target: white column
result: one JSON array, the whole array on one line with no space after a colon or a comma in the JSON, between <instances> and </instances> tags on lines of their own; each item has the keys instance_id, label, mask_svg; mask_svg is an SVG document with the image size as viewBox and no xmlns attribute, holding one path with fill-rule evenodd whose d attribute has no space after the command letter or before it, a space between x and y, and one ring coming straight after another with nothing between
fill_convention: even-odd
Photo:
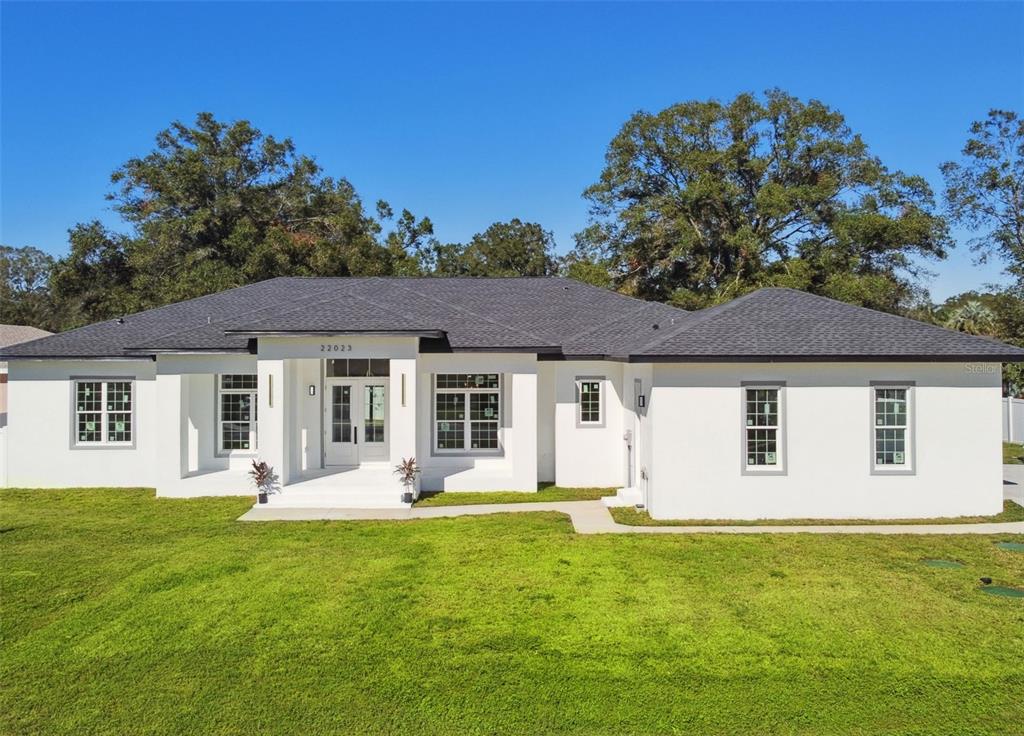
<instances>
[{"instance_id":1,"label":"white column","mask_svg":"<svg viewBox=\"0 0 1024 736\"><path fill-rule=\"evenodd\" d=\"M287 404L287 380L289 376L288 361L282 359L270 360L259 359L257 363L258 397L258 444L259 458L273 467L282 485L291 482L290 465L290 455L287 442L288 417Z\"/></svg>"},{"instance_id":2,"label":"white column","mask_svg":"<svg viewBox=\"0 0 1024 736\"><path fill-rule=\"evenodd\" d=\"M156 473L158 494L163 490L170 490L188 473L188 438L187 434L188 390L181 374L158 374L156 376L157 411L156 434Z\"/></svg>"},{"instance_id":3,"label":"white column","mask_svg":"<svg viewBox=\"0 0 1024 736\"><path fill-rule=\"evenodd\" d=\"M537 383L536 362L532 373L512 373L511 411L513 442L512 452L514 459L514 490L534 491L537 487Z\"/></svg>"},{"instance_id":4,"label":"white column","mask_svg":"<svg viewBox=\"0 0 1024 736\"><path fill-rule=\"evenodd\" d=\"M416 409L417 399L416 383L417 363L416 359L391 359L390 364L389 393L389 456L391 464L396 465L404 459L417 456L417 416Z\"/></svg>"}]
</instances>

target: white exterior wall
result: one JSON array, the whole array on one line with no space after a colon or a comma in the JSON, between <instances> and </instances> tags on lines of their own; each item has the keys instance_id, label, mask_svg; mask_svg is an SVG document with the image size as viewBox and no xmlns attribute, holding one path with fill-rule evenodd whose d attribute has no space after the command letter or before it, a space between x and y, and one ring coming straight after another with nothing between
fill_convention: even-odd
<instances>
[{"instance_id":1,"label":"white exterior wall","mask_svg":"<svg viewBox=\"0 0 1024 736\"><path fill-rule=\"evenodd\" d=\"M218 355L162 355L157 358L157 419L155 428L158 448L154 461L157 467L156 488L159 496L225 495L252 495L252 490L246 475L250 462L258 453L223 453L219 451L217 419L217 382L219 374L256 373L255 356L244 354L222 354Z\"/></svg>"},{"instance_id":2,"label":"white exterior wall","mask_svg":"<svg viewBox=\"0 0 1024 736\"><path fill-rule=\"evenodd\" d=\"M156 363L151 360L133 361L10 361L9 366L6 483L10 486L36 488L96 486L126 487L155 485L157 475L155 466L156 452L157 396ZM129 378L134 381L134 445L130 447L75 447L72 435L73 395L72 377Z\"/></svg>"},{"instance_id":3,"label":"white exterior wall","mask_svg":"<svg viewBox=\"0 0 1024 736\"><path fill-rule=\"evenodd\" d=\"M555 483L563 487L620 487L625 483L626 444L623 438L624 428L623 403L623 364L609 361L555 361ZM602 382L602 402L603 426L577 426L576 380L581 377L599 377Z\"/></svg>"},{"instance_id":4,"label":"white exterior wall","mask_svg":"<svg viewBox=\"0 0 1024 736\"><path fill-rule=\"evenodd\" d=\"M421 485L423 490L514 491L537 491L538 460L537 417L538 364L534 354L462 354L420 354L419 359L418 394L418 463L422 469ZM485 373L502 373L501 441L502 449L499 455L461 455L439 454L433 450L433 375L437 373Z\"/></svg>"},{"instance_id":5,"label":"white exterior wall","mask_svg":"<svg viewBox=\"0 0 1024 736\"><path fill-rule=\"evenodd\" d=\"M257 357L259 389L260 457L275 467L284 485L296 481L307 470L320 468L322 460L322 419L324 408L322 361L331 358L387 358L391 360L388 384L388 419L386 426L390 463L395 466L404 458L416 456L416 381L418 337L353 336L319 337L260 337ZM308 385L316 385L316 395L311 397L308 392ZM324 350L324 346L336 346L338 351ZM269 388L273 383L273 401ZM405 402L401 401L405 384Z\"/></svg>"},{"instance_id":6,"label":"white exterior wall","mask_svg":"<svg viewBox=\"0 0 1024 736\"><path fill-rule=\"evenodd\" d=\"M556 476L556 433L555 429L556 413L555 391L557 371L555 361L538 361L537 366L537 435L538 483L554 483Z\"/></svg>"},{"instance_id":7,"label":"white exterior wall","mask_svg":"<svg viewBox=\"0 0 1024 736\"><path fill-rule=\"evenodd\" d=\"M649 403L642 407L638 405L640 395L646 403L650 401L653 371L651 364L624 364L623 369L623 413L624 431L632 431L633 455L632 477L627 463L624 473L625 478L624 485L638 489L642 503L648 506L649 485L647 481L652 463L652 446L647 408Z\"/></svg>"},{"instance_id":8,"label":"white exterior wall","mask_svg":"<svg viewBox=\"0 0 1024 736\"><path fill-rule=\"evenodd\" d=\"M704 519L811 518L902 518L994 514L1003 508L1000 444L1000 376L998 364L915 363L801 364L656 364L653 369L654 387L649 406L653 452L649 509L654 518ZM787 474L778 476L742 474L742 381L786 381L784 417ZM875 475L871 473L873 426L870 384L873 380L915 382L912 404L916 472L912 475Z\"/></svg>"}]
</instances>

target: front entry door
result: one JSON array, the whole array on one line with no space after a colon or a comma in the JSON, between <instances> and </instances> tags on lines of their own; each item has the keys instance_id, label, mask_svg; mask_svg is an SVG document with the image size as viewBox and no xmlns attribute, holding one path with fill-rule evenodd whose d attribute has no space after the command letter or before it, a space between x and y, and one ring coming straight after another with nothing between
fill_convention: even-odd
<instances>
[{"instance_id":1,"label":"front entry door","mask_svg":"<svg viewBox=\"0 0 1024 736\"><path fill-rule=\"evenodd\" d=\"M386 379L369 378L365 379L327 379L325 383L325 406L324 429L325 465L354 466L367 461L383 461L388 459L387 394Z\"/></svg>"}]
</instances>

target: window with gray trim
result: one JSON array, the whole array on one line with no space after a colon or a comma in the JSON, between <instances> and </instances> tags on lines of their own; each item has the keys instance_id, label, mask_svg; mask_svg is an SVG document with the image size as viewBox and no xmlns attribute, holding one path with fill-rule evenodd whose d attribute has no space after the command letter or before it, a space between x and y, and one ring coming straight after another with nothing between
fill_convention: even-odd
<instances>
[{"instance_id":1,"label":"window with gray trim","mask_svg":"<svg viewBox=\"0 0 1024 736\"><path fill-rule=\"evenodd\" d=\"M499 440L501 405L501 374L436 374L434 378L434 394L435 450L442 452L485 452L499 449Z\"/></svg>"},{"instance_id":2,"label":"window with gray trim","mask_svg":"<svg viewBox=\"0 0 1024 736\"><path fill-rule=\"evenodd\" d=\"M772 469L781 466L781 412L780 389L776 387L746 387L745 391L744 430L744 448L745 462L748 469Z\"/></svg>"},{"instance_id":3,"label":"window with gray trim","mask_svg":"<svg viewBox=\"0 0 1024 736\"><path fill-rule=\"evenodd\" d=\"M909 441L909 409L910 393L908 387L878 386L874 389L874 462L876 466L895 469L908 468L910 464Z\"/></svg>"},{"instance_id":4,"label":"window with gray trim","mask_svg":"<svg viewBox=\"0 0 1024 736\"><path fill-rule=\"evenodd\" d=\"M223 452L239 451L243 452L255 450L257 446L258 385L256 374L225 374L220 376L219 386L218 409L219 448Z\"/></svg>"},{"instance_id":5,"label":"window with gray trim","mask_svg":"<svg viewBox=\"0 0 1024 736\"><path fill-rule=\"evenodd\" d=\"M133 382L129 380L75 380L75 445L131 445L133 438L132 418L133 414Z\"/></svg>"},{"instance_id":6,"label":"window with gray trim","mask_svg":"<svg viewBox=\"0 0 1024 736\"><path fill-rule=\"evenodd\" d=\"M576 387L578 411L577 417L579 425L602 425L602 378L582 378L577 380Z\"/></svg>"}]
</instances>

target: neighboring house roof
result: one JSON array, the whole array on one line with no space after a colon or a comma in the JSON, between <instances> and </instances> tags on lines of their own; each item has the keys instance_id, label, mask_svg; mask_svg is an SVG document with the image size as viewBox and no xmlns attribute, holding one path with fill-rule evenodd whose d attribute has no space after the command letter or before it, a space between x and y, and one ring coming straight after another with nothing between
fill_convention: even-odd
<instances>
[{"instance_id":1,"label":"neighboring house roof","mask_svg":"<svg viewBox=\"0 0 1024 736\"><path fill-rule=\"evenodd\" d=\"M656 360L955 360L1024 361L1024 350L1001 343L787 289L763 289L722 305L691 313L663 304L647 302L571 280L550 278L310 278L282 277L84 327L0 351L0 358L69 358L149 356L164 352L250 352L253 338L266 335L367 334L415 335L425 339L424 349L462 351L526 351L552 358L607 358L640 362Z\"/></svg>"},{"instance_id":2,"label":"neighboring house roof","mask_svg":"<svg viewBox=\"0 0 1024 736\"><path fill-rule=\"evenodd\" d=\"M53 334L41 329L25 325L10 325L0 324L0 348L4 348L21 343L23 343L47 336Z\"/></svg>"}]
</instances>

